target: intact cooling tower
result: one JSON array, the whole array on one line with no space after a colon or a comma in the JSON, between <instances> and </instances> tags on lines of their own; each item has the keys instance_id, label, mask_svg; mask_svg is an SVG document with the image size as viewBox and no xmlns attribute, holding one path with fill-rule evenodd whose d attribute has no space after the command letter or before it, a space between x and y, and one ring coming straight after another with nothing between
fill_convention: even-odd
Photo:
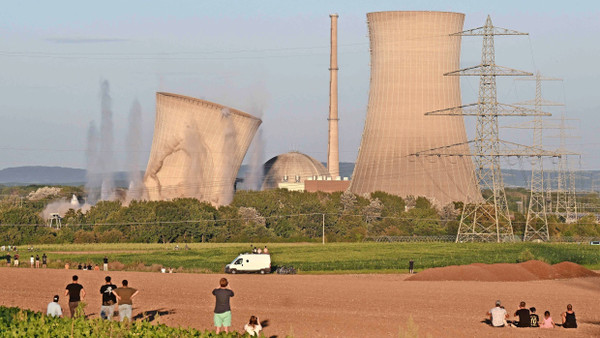
<instances>
[{"instance_id":1,"label":"intact cooling tower","mask_svg":"<svg viewBox=\"0 0 600 338\"><path fill-rule=\"evenodd\" d=\"M481 199L475 180L471 157L422 157L409 156L419 151L466 142L466 136L463 118L459 116L424 116L429 111L459 106L461 102L459 77L444 77L444 73L459 69L460 37L450 37L449 34L462 31L464 14L441 12L379 12L367 14L371 54L371 79L367 115L360 148L350 188L352 192L359 194L382 191L404 197L410 195L427 197L439 204L446 204L453 201L471 201ZM467 146L454 150L468 152Z\"/></svg>"},{"instance_id":2,"label":"intact cooling tower","mask_svg":"<svg viewBox=\"0 0 600 338\"><path fill-rule=\"evenodd\" d=\"M149 160L144 180L149 200L164 200L182 197L193 197L203 201L207 201L216 206L229 204L232 199L235 179L243 159L260 124L261 120L244 112L199 99L168 93L157 93L156 116L154 136Z\"/></svg>"}]
</instances>

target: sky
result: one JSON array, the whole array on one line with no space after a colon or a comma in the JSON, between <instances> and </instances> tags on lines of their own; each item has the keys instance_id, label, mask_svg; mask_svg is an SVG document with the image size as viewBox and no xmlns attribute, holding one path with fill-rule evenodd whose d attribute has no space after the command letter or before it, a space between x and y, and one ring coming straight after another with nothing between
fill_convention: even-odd
<instances>
[{"instance_id":1,"label":"sky","mask_svg":"<svg viewBox=\"0 0 600 338\"><path fill-rule=\"evenodd\" d=\"M264 160L291 150L299 150L325 162L327 154L327 120L329 101L329 13L339 13L339 70L340 161L355 162L366 115L369 86L369 49L366 18L368 12L394 10L420 10L453 11L466 14L465 29L482 26L488 13L497 26L528 32L530 36L498 37L496 41L496 64L562 78L562 82L544 83L545 99L567 103L565 108L550 108L555 118L565 111L574 138L566 139L569 149L582 155L574 157L575 168L600 169L598 118L600 111L599 79L600 75L600 2L596 1L363 1L154 1L65 1L37 2L35 6L25 1L4 2L0 17L0 168L28 165L45 165L84 168L87 131L90 121L100 124L100 85L103 80L109 81L114 116L117 171L125 168L128 154L124 149L129 111L134 100L138 99L142 107L143 161L139 166L144 169L152 141L156 91L165 91L196 97L230 106L261 117L265 145ZM498 82L499 100L507 103L528 100L534 96L534 83L506 79ZM466 67L480 63L481 38L464 37L460 66ZM531 143L531 132L503 127L500 137L519 143ZM475 102L477 93L477 79L462 78L463 103ZM501 122L507 126L526 121L512 117ZM467 134L473 135L474 121L466 118ZM557 145L558 139L548 137L544 142L551 148ZM549 130L546 135L558 134L556 130Z\"/></svg>"}]
</instances>

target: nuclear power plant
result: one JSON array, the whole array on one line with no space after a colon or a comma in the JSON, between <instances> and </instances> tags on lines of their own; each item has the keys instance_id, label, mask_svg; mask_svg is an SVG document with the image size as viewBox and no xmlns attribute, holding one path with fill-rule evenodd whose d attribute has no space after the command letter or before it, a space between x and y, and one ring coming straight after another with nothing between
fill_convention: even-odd
<instances>
[{"instance_id":1,"label":"nuclear power plant","mask_svg":"<svg viewBox=\"0 0 600 338\"><path fill-rule=\"evenodd\" d=\"M445 73L459 69L461 37L449 35L463 30L464 14L444 12L409 12L399 11L367 13L371 55L371 77L366 120L350 188L353 193L360 194L382 191L403 197L410 195L426 197L441 205L456 201L473 201L481 198L474 176L473 165L470 157L416 157L411 155L417 152L467 141L464 123L462 116L424 116L426 112L462 105L459 79L455 77L444 77ZM466 144L462 150L466 154L469 150Z\"/></svg>"},{"instance_id":2,"label":"nuclear power plant","mask_svg":"<svg viewBox=\"0 0 600 338\"><path fill-rule=\"evenodd\" d=\"M331 14L330 95L327 167L310 156L297 152L287 153L274 157L264 164L262 189L285 188L304 191L305 182L309 191L339 191L347 189L357 194L381 191L400 196L424 196L441 205L456 201L481 201L481 194L475 179L473 164L469 156L455 157L417 157L415 153L455 144L465 144L460 151L469 153L463 116L424 116L428 112L461 105L460 79L443 75L459 68L461 37L450 35L463 30L464 13L413 11L372 12L367 14L371 56L371 77L366 119L359 151L351 182L339 175L337 72L337 14ZM147 197L152 200L172 199L179 197L195 197L218 206L227 204L231 201L237 173L261 120L243 112L206 101L168 93L157 93L157 111L153 145L144 180Z\"/></svg>"},{"instance_id":3,"label":"nuclear power plant","mask_svg":"<svg viewBox=\"0 0 600 338\"><path fill-rule=\"evenodd\" d=\"M193 197L217 206L229 204L232 200L235 180L243 159L256 132L262 121L258 118L238 110L207 101L175 94L158 92L156 96L156 117L154 135L150 156L144 178L144 183L147 195L150 200L164 200L182 197Z\"/></svg>"}]
</instances>

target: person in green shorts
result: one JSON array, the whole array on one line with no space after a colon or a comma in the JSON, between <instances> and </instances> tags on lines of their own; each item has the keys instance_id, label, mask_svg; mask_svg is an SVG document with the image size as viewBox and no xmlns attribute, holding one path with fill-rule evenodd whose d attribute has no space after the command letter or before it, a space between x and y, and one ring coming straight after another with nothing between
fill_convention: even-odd
<instances>
[{"instance_id":1,"label":"person in green shorts","mask_svg":"<svg viewBox=\"0 0 600 338\"><path fill-rule=\"evenodd\" d=\"M232 318L230 304L230 298L234 296L234 292L230 289L228 281L226 278L220 278L220 288L215 289L211 292L216 298L216 302L214 312L214 324L216 328L216 333L219 334L221 330L222 326L227 334L229 329L231 325L231 320Z\"/></svg>"}]
</instances>

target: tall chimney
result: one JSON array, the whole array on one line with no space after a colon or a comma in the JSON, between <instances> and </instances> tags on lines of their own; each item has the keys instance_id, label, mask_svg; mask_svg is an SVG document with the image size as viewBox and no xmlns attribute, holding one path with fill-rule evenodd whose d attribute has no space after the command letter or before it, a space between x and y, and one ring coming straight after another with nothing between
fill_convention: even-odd
<instances>
[{"instance_id":1,"label":"tall chimney","mask_svg":"<svg viewBox=\"0 0 600 338\"><path fill-rule=\"evenodd\" d=\"M335 179L340 175L339 168L339 154L338 117L338 95L337 76L338 72L337 57L337 24L338 14L331 14L331 38L330 71L330 90L329 125L328 157L327 168L330 176Z\"/></svg>"}]
</instances>

